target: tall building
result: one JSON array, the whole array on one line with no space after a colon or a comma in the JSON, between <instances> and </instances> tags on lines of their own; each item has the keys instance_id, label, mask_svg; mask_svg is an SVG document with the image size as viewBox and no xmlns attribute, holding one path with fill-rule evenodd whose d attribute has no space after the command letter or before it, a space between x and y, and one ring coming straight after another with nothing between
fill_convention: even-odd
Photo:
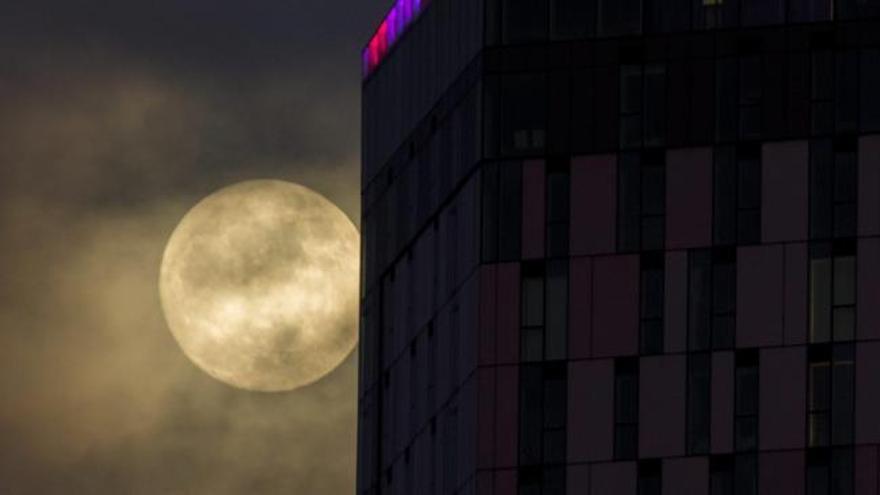
<instances>
[{"instance_id":1,"label":"tall building","mask_svg":"<svg viewBox=\"0 0 880 495\"><path fill-rule=\"evenodd\" d=\"M363 51L363 255L358 494L534 495L877 495L880 491L880 19L879 0L399 0Z\"/></svg>"}]
</instances>

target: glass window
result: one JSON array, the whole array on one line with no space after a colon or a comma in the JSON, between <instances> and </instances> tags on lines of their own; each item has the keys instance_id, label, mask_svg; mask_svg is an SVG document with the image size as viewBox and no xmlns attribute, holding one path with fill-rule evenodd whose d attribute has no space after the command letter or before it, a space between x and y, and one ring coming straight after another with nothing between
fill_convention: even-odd
<instances>
[{"instance_id":1,"label":"glass window","mask_svg":"<svg viewBox=\"0 0 880 495\"><path fill-rule=\"evenodd\" d=\"M829 451L822 449L814 449L807 452L807 476L806 480L807 484L806 491L807 495L830 495L830 486Z\"/></svg>"},{"instance_id":2,"label":"glass window","mask_svg":"<svg viewBox=\"0 0 880 495\"><path fill-rule=\"evenodd\" d=\"M822 449L812 449L807 452L807 460L806 495L853 495L854 491L853 480L854 480L853 453L851 448L837 449Z\"/></svg>"},{"instance_id":3,"label":"glass window","mask_svg":"<svg viewBox=\"0 0 880 495\"><path fill-rule=\"evenodd\" d=\"M615 409L614 454L616 459L632 459L637 456L638 442L638 417L639 373L638 358L619 358L615 364Z\"/></svg>"},{"instance_id":4,"label":"glass window","mask_svg":"<svg viewBox=\"0 0 880 495\"><path fill-rule=\"evenodd\" d=\"M836 72L835 76L836 88L836 132L853 132L857 130L858 124L859 103L858 99L859 93L858 89L859 81L858 73L859 57L857 52L853 50L836 52Z\"/></svg>"},{"instance_id":5,"label":"glass window","mask_svg":"<svg viewBox=\"0 0 880 495\"><path fill-rule=\"evenodd\" d=\"M517 155L538 152L544 149L546 141L547 109L546 100L546 79L543 75L535 74L506 75L502 80L502 94L501 119L503 132L502 143L502 151L509 155Z\"/></svg>"},{"instance_id":6,"label":"glass window","mask_svg":"<svg viewBox=\"0 0 880 495\"><path fill-rule=\"evenodd\" d=\"M692 250L689 255L689 308L688 329L690 350L728 349L733 347L735 343L736 281L736 248L717 248L713 250Z\"/></svg>"},{"instance_id":7,"label":"glass window","mask_svg":"<svg viewBox=\"0 0 880 495\"><path fill-rule=\"evenodd\" d=\"M831 19L831 12L832 0L789 0L789 13L788 18L789 22L797 23L806 22L825 21Z\"/></svg>"},{"instance_id":8,"label":"glass window","mask_svg":"<svg viewBox=\"0 0 880 495\"><path fill-rule=\"evenodd\" d=\"M481 225L481 256L484 263L495 263L498 259L499 213L499 187L498 164L492 163L484 165L482 172L481 186L482 190L481 199L482 206L481 211L482 220Z\"/></svg>"},{"instance_id":9,"label":"glass window","mask_svg":"<svg viewBox=\"0 0 880 495\"><path fill-rule=\"evenodd\" d=\"M785 20L785 4L784 0L742 0L742 21L744 26L751 26L783 23Z\"/></svg>"},{"instance_id":10,"label":"glass window","mask_svg":"<svg viewBox=\"0 0 880 495\"><path fill-rule=\"evenodd\" d=\"M522 309L521 358L525 361L541 361L544 357L544 319L545 315L544 306L544 268L542 263L522 263L522 282L521 301Z\"/></svg>"},{"instance_id":11,"label":"glass window","mask_svg":"<svg viewBox=\"0 0 880 495\"><path fill-rule=\"evenodd\" d=\"M727 146L718 148L715 153L714 196L714 236L716 244L752 244L760 242L761 234L762 169L760 147L751 145L741 145L737 149Z\"/></svg>"},{"instance_id":12,"label":"glass window","mask_svg":"<svg viewBox=\"0 0 880 495\"><path fill-rule=\"evenodd\" d=\"M498 221L498 261L514 261L520 259L522 215L522 171L521 164L517 162L500 164L498 174Z\"/></svg>"},{"instance_id":13,"label":"glass window","mask_svg":"<svg viewBox=\"0 0 880 495\"><path fill-rule=\"evenodd\" d=\"M548 163L547 172L547 241L546 246L547 256L553 258L567 256L569 244L569 232L570 224L569 220L570 204L569 166L567 161L552 160Z\"/></svg>"},{"instance_id":14,"label":"glass window","mask_svg":"<svg viewBox=\"0 0 880 495\"><path fill-rule=\"evenodd\" d=\"M663 354L664 340L664 329L665 279L664 258L662 252L641 254L641 287L640 296L641 300L640 317L640 348L642 354Z\"/></svg>"},{"instance_id":15,"label":"glass window","mask_svg":"<svg viewBox=\"0 0 880 495\"><path fill-rule=\"evenodd\" d=\"M808 442L811 447L819 447L831 445L847 445L853 443L854 365L854 350L852 344L837 344L832 347L827 345L813 346L810 350L809 362L808 415Z\"/></svg>"},{"instance_id":16,"label":"glass window","mask_svg":"<svg viewBox=\"0 0 880 495\"><path fill-rule=\"evenodd\" d=\"M544 387L542 365L526 365L520 367L520 388L519 392L520 406L519 421L520 425L519 448L519 460L521 465L538 465L542 463L543 441Z\"/></svg>"},{"instance_id":17,"label":"glass window","mask_svg":"<svg viewBox=\"0 0 880 495\"><path fill-rule=\"evenodd\" d=\"M611 36L631 34L638 34L641 29L641 0L599 0L599 22L598 31L601 36Z\"/></svg>"},{"instance_id":18,"label":"glass window","mask_svg":"<svg viewBox=\"0 0 880 495\"><path fill-rule=\"evenodd\" d=\"M710 495L734 495L733 461L731 457L725 455L723 456L714 456L710 458Z\"/></svg>"},{"instance_id":19,"label":"glass window","mask_svg":"<svg viewBox=\"0 0 880 495\"><path fill-rule=\"evenodd\" d=\"M707 454L709 448L710 439L711 383L711 358L709 354L702 353L688 355L687 418L687 450L689 455Z\"/></svg>"},{"instance_id":20,"label":"glass window","mask_svg":"<svg viewBox=\"0 0 880 495\"><path fill-rule=\"evenodd\" d=\"M758 495L758 477L757 456L753 454L749 455L738 455L735 459L735 467L734 491L735 495Z\"/></svg>"},{"instance_id":21,"label":"glass window","mask_svg":"<svg viewBox=\"0 0 880 495\"><path fill-rule=\"evenodd\" d=\"M834 121L834 60L833 53L828 49L811 53L811 110L812 132L816 135L833 133Z\"/></svg>"},{"instance_id":22,"label":"glass window","mask_svg":"<svg viewBox=\"0 0 880 495\"><path fill-rule=\"evenodd\" d=\"M735 449L739 452L756 450L758 445L758 409L759 393L758 352L754 350L736 352L735 388Z\"/></svg>"},{"instance_id":23,"label":"glass window","mask_svg":"<svg viewBox=\"0 0 880 495\"><path fill-rule=\"evenodd\" d=\"M827 243L812 244L810 250L810 341L816 343L832 341L852 341L855 337L856 291L856 261L854 241L837 241L833 244Z\"/></svg>"},{"instance_id":24,"label":"glass window","mask_svg":"<svg viewBox=\"0 0 880 495\"><path fill-rule=\"evenodd\" d=\"M685 31L690 29L691 22L691 18L690 6L691 0L645 0L644 5L644 20L646 33L659 33Z\"/></svg>"},{"instance_id":25,"label":"glass window","mask_svg":"<svg viewBox=\"0 0 880 495\"><path fill-rule=\"evenodd\" d=\"M832 352L833 365L831 372L831 444L836 445L848 445L854 441L854 412L855 390L854 361L854 349L852 344L834 345Z\"/></svg>"},{"instance_id":26,"label":"glass window","mask_svg":"<svg viewBox=\"0 0 880 495\"><path fill-rule=\"evenodd\" d=\"M662 495L662 462L658 459L653 459L649 460L643 460L638 463L638 495Z\"/></svg>"},{"instance_id":27,"label":"glass window","mask_svg":"<svg viewBox=\"0 0 880 495\"><path fill-rule=\"evenodd\" d=\"M744 138L753 138L760 137L762 130L763 69L763 59L759 56L745 56L740 59L739 70L739 124L740 136ZM762 4L767 0L753 0Z\"/></svg>"},{"instance_id":28,"label":"glass window","mask_svg":"<svg viewBox=\"0 0 880 495\"><path fill-rule=\"evenodd\" d=\"M585 153L593 150L594 142L593 136L594 132L595 97L596 93L594 89L595 83L593 69L581 69L574 71L572 78L571 119L571 143L573 152Z\"/></svg>"},{"instance_id":29,"label":"glass window","mask_svg":"<svg viewBox=\"0 0 880 495\"><path fill-rule=\"evenodd\" d=\"M739 25L739 0L694 0L694 26L698 29L712 29L724 27L734 27Z\"/></svg>"},{"instance_id":30,"label":"glass window","mask_svg":"<svg viewBox=\"0 0 880 495\"><path fill-rule=\"evenodd\" d=\"M546 39L547 33L547 0L503 0L502 9L502 30L505 43L513 43Z\"/></svg>"},{"instance_id":31,"label":"glass window","mask_svg":"<svg viewBox=\"0 0 880 495\"><path fill-rule=\"evenodd\" d=\"M880 50L876 49L865 49L861 55L861 71L860 98L861 106L860 125L862 132L876 131L880 131L880 95L877 90L880 86Z\"/></svg>"},{"instance_id":32,"label":"glass window","mask_svg":"<svg viewBox=\"0 0 880 495\"><path fill-rule=\"evenodd\" d=\"M639 153L621 153L618 160L618 226L617 230L619 251L635 251L639 250L641 243L641 162Z\"/></svg>"},{"instance_id":33,"label":"glass window","mask_svg":"<svg viewBox=\"0 0 880 495\"><path fill-rule=\"evenodd\" d=\"M663 152L652 153L646 152L643 159L641 186L642 191L641 204L641 250L659 250L664 248L665 244L666 179L665 156Z\"/></svg>"},{"instance_id":34,"label":"glass window","mask_svg":"<svg viewBox=\"0 0 880 495\"><path fill-rule=\"evenodd\" d=\"M661 64L646 65L644 71L644 145L649 146L658 146L665 143L667 122L666 99L667 95L666 86L666 66Z\"/></svg>"},{"instance_id":35,"label":"glass window","mask_svg":"<svg viewBox=\"0 0 880 495\"><path fill-rule=\"evenodd\" d=\"M556 39L579 39L591 36L595 33L596 11L596 0L551 0L551 38Z\"/></svg>"},{"instance_id":36,"label":"glass window","mask_svg":"<svg viewBox=\"0 0 880 495\"><path fill-rule=\"evenodd\" d=\"M543 365L544 382L543 415L543 455L542 462L547 463L564 463L566 456L566 438L567 404L567 390L566 367L565 363L553 363Z\"/></svg>"},{"instance_id":37,"label":"glass window","mask_svg":"<svg viewBox=\"0 0 880 495\"><path fill-rule=\"evenodd\" d=\"M621 115L620 122L621 127L620 136L622 147L629 148L641 146L643 132L642 123L643 101L643 79L642 68L639 64L620 67L620 111Z\"/></svg>"},{"instance_id":38,"label":"glass window","mask_svg":"<svg viewBox=\"0 0 880 495\"><path fill-rule=\"evenodd\" d=\"M568 259L548 261L546 267L546 346L544 360L561 360L567 357L568 319Z\"/></svg>"},{"instance_id":39,"label":"glass window","mask_svg":"<svg viewBox=\"0 0 880 495\"><path fill-rule=\"evenodd\" d=\"M739 60L735 58L717 60L716 71L716 131L718 140L724 142L733 141L738 138L738 101Z\"/></svg>"}]
</instances>

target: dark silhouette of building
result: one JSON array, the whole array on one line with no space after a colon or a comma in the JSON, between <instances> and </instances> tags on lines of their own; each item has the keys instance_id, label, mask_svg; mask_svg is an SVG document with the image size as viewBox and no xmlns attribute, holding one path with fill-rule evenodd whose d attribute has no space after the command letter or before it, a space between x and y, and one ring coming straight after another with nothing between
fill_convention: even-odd
<instances>
[{"instance_id":1,"label":"dark silhouette of building","mask_svg":"<svg viewBox=\"0 0 880 495\"><path fill-rule=\"evenodd\" d=\"M400 0L363 52L363 264L358 494L569 495L877 495L880 467L880 0Z\"/></svg>"}]
</instances>

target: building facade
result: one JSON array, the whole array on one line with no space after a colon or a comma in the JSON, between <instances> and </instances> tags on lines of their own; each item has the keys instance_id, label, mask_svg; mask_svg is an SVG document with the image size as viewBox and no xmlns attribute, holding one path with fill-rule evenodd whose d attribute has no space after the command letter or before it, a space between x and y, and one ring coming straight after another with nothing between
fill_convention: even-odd
<instances>
[{"instance_id":1,"label":"building facade","mask_svg":"<svg viewBox=\"0 0 880 495\"><path fill-rule=\"evenodd\" d=\"M880 0L399 0L363 52L363 266L359 409L358 494L591 495L877 495L880 491L880 22Z\"/></svg>"}]
</instances>

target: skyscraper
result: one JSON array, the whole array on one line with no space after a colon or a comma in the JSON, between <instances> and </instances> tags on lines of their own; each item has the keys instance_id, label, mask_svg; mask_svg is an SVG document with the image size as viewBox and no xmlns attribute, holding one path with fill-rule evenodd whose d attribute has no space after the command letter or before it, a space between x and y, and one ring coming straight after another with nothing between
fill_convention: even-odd
<instances>
[{"instance_id":1,"label":"skyscraper","mask_svg":"<svg viewBox=\"0 0 880 495\"><path fill-rule=\"evenodd\" d=\"M878 495L880 489L880 0L399 0L363 51L363 263L358 494L599 495Z\"/></svg>"}]
</instances>

